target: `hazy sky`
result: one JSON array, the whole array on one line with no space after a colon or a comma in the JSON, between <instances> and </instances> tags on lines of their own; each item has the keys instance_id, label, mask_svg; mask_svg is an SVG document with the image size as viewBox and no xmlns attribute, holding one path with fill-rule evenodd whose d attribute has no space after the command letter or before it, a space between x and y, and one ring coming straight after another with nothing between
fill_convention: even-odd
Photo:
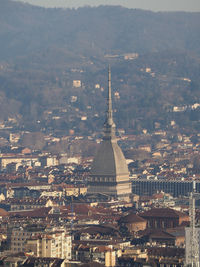
<instances>
[{"instance_id":1,"label":"hazy sky","mask_svg":"<svg viewBox=\"0 0 200 267\"><path fill-rule=\"evenodd\" d=\"M16 0L19 1L25 2L37 5L41 5L47 7L76 7L88 5L94 6L101 5L122 5L129 8L139 8L148 10L159 11L200 11L200 0Z\"/></svg>"}]
</instances>

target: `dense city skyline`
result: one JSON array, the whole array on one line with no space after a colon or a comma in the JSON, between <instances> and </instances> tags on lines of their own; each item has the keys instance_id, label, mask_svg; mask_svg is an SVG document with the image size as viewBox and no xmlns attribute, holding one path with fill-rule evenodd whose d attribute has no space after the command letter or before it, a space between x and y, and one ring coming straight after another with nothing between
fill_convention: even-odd
<instances>
[{"instance_id":1,"label":"dense city skyline","mask_svg":"<svg viewBox=\"0 0 200 267\"><path fill-rule=\"evenodd\" d=\"M200 4L199 0L190 0L192 1L184 0L170 0L166 1L150 0L133 0L135 1L129 0L78 0L74 1L70 0L15 0L25 2L36 5L39 5L47 7L63 7L68 8L84 6L88 5L92 6L105 5L121 5L130 8L137 8L156 11L182 11L199 12L200 10Z\"/></svg>"},{"instance_id":2,"label":"dense city skyline","mask_svg":"<svg viewBox=\"0 0 200 267\"><path fill-rule=\"evenodd\" d=\"M200 10L195 4L197 0L170 0L166 3L161 0L74 0L5 0L0 0L0 181L0 266L104 266L113 267L136 266L200 266L200 207L197 202L200 191L200 37ZM167 10L176 10L199 11L199 12L167 12ZM51 8L44 8L35 4L53 4ZM105 5L91 8L85 5L91 3ZM130 9L119 6L107 6L122 3ZM24 4L20 1L25 1L36 5ZM64 7L64 2L66 8L57 8L59 3ZM67 8L70 4L76 8Z\"/></svg>"}]
</instances>

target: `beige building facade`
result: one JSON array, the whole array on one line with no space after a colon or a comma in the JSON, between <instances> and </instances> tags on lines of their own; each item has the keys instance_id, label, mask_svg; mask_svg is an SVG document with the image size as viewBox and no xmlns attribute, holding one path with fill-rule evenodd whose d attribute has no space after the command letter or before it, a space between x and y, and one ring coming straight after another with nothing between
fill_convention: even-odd
<instances>
[{"instance_id":1,"label":"beige building facade","mask_svg":"<svg viewBox=\"0 0 200 267\"><path fill-rule=\"evenodd\" d=\"M11 239L11 248L10 248L13 253L24 252L32 252L34 256L39 257L50 257L57 258L66 259L70 260L72 252L72 240L70 235L63 230L54 231L50 232L46 232L42 229L29 229L17 228L12 230Z\"/></svg>"},{"instance_id":2,"label":"beige building facade","mask_svg":"<svg viewBox=\"0 0 200 267\"><path fill-rule=\"evenodd\" d=\"M26 241L25 248L26 251L30 251L34 253L34 256L41 257L59 258L71 260L71 251L72 247L71 236L67 235L64 231L62 232L57 231L57 232L48 233L42 234L38 236L33 236L29 239Z\"/></svg>"}]
</instances>

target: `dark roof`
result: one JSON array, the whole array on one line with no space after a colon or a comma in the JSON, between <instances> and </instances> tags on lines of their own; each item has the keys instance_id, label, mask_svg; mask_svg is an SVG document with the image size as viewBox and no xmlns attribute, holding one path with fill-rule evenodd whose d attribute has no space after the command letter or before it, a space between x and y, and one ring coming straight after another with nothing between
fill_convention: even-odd
<instances>
[{"instance_id":1,"label":"dark roof","mask_svg":"<svg viewBox=\"0 0 200 267\"><path fill-rule=\"evenodd\" d=\"M149 233L149 237L152 238L161 239L159 238L164 239L162 238L167 239L174 239L174 236L171 234L161 230L156 230L158 231L151 231L151 233Z\"/></svg>"},{"instance_id":2,"label":"dark roof","mask_svg":"<svg viewBox=\"0 0 200 267\"><path fill-rule=\"evenodd\" d=\"M50 207L42 207L44 208L40 208L28 211L17 211L9 212L10 217L22 217L39 218L43 218L49 215L49 213L52 208Z\"/></svg>"},{"instance_id":3,"label":"dark roof","mask_svg":"<svg viewBox=\"0 0 200 267\"><path fill-rule=\"evenodd\" d=\"M183 227L179 228L181 227L177 228L168 229L165 231L176 237L185 237L185 227L181 228Z\"/></svg>"},{"instance_id":4,"label":"dark roof","mask_svg":"<svg viewBox=\"0 0 200 267\"><path fill-rule=\"evenodd\" d=\"M130 213L132 214L129 214L126 216L120 218L119 222L122 223L133 223L142 222L146 222L146 220L134 213Z\"/></svg>"},{"instance_id":5,"label":"dark roof","mask_svg":"<svg viewBox=\"0 0 200 267\"><path fill-rule=\"evenodd\" d=\"M170 218L174 218L187 217L188 215L182 212L178 211L168 208L154 208L152 209L142 213L140 213L140 216L144 218L149 217L159 217Z\"/></svg>"},{"instance_id":6,"label":"dark roof","mask_svg":"<svg viewBox=\"0 0 200 267\"><path fill-rule=\"evenodd\" d=\"M82 267L105 267L105 265L95 262L88 262L90 263L85 263L80 266Z\"/></svg>"},{"instance_id":7,"label":"dark roof","mask_svg":"<svg viewBox=\"0 0 200 267\"><path fill-rule=\"evenodd\" d=\"M140 232L140 234L141 236L155 239L175 239L175 236L173 235L172 234L160 229L147 229L145 230Z\"/></svg>"},{"instance_id":8,"label":"dark roof","mask_svg":"<svg viewBox=\"0 0 200 267\"><path fill-rule=\"evenodd\" d=\"M38 267L39 266L43 266L43 264L51 264L49 263L53 264L50 266L54 267L58 267L62 265L60 264L62 264L64 260L63 259L53 258L45 258L37 257L39 258L31 257L27 259L21 266L37 266L35 265L36 263Z\"/></svg>"},{"instance_id":9,"label":"dark roof","mask_svg":"<svg viewBox=\"0 0 200 267\"><path fill-rule=\"evenodd\" d=\"M117 229L113 228L113 227L98 225L93 225L91 226L90 226L80 230L79 233L97 234L106 235L112 235L116 233L118 233Z\"/></svg>"},{"instance_id":10,"label":"dark roof","mask_svg":"<svg viewBox=\"0 0 200 267\"><path fill-rule=\"evenodd\" d=\"M172 248L166 247L168 248L161 247L157 248L159 247L152 248L154 247L150 248L148 248L147 251L148 251L148 255L152 255L168 257L184 257L185 255L185 250L182 248Z\"/></svg>"}]
</instances>

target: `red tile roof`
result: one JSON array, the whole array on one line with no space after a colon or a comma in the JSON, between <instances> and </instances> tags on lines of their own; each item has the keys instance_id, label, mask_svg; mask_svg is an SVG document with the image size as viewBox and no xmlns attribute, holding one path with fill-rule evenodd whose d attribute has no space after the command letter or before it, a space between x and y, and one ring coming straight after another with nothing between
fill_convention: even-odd
<instances>
[{"instance_id":1,"label":"red tile roof","mask_svg":"<svg viewBox=\"0 0 200 267\"><path fill-rule=\"evenodd\" d=\"M0 209L0 217L9 216L9 213L5 210L1 208Z\"/></svg>"},{"instance_id":2,"label":"red tile roof","mask_svg":"<svg viewBox=\"0 0 200 267\"><path fill-rule=\"evenodd\" d=\"M15 212L17 211L11 212L9 212L9 216L12 217L22 217L39 218L43 218L47 216L48 216L49 213L52 208L50 207L42 207L44 208L34 209L36 210L25 211L21 211Z\"/></svg>"}]
</instances>

